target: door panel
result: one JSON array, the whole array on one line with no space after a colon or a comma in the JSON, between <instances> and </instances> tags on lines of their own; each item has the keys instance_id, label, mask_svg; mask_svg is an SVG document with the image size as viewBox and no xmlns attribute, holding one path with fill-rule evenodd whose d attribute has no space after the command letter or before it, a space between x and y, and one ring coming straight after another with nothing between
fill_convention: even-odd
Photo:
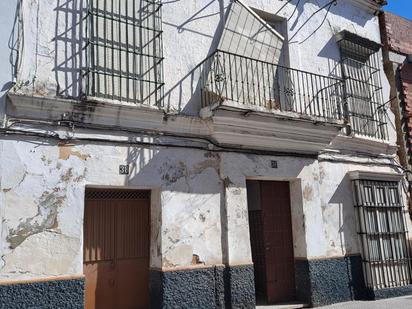
<instances>
[{"instance_id":1,"label":"door panel","mask_svg":"<svg viewBox=\"0 0 412 309\"><path fill-rule=\"evenodd\" d=\"M288 301L295 299L295 283L293 247L289 184L288 182L276 182L262 181L260 184L262 215L263 229L263 238L265 250L266 297L269 303Z\"/></svg>"},{"instance_id":2,"label":"door panel","mask_svg":"<svg viewBox=\"0 0 412 309\"><path fill-rule=\"evenodd\" d=\"M117 272L116 292L117 306L114 308L135 309L145 309L149 308L149 287L148 285L149 279L148 267L147 261L143 259L128 259L124 260L119 260L117 264Z\"/></svg>"},{"instance_id":3,"label":"door panel","mask_svg":"<svg viewBox=\"0 0 412 309\"><path fill-rule=\"evenodd\" d=\"M150 192L146 191L116 190L91 190L86 192L86 196L84 224L84 271L86 279L86 294L85 309L144 308L149 308L149 272L150 200Z\"/></svg>"},{"instance_id":4,"label":"door panel","mask_svg":"<svg viewBox=\"0 0 412 309\"><path fill-rule=\"evenodd\" d=\"M117 223L117 249L116 254L117 260L116 287L117 301L118 308L132 309L148 308L149 298L149 222L149 207L147 207L147 201L141 200L120 201L117 205L118 210Z\"/></svg>"},{"instance_id":5,"label":"door panel","mask_svg":"<svg viewBox=\"0 0 412 309\"><path fill-rule=\"evenodd\" d=\"M98 308L99 309L110 309L114 308L115 304L113 289L115 282L116 275L114 266L112 261L101 261L97 262L89 262L85 263L84 268L84 272L86 279L85 308L90 309Z\"/></svg>"}]
</instances>

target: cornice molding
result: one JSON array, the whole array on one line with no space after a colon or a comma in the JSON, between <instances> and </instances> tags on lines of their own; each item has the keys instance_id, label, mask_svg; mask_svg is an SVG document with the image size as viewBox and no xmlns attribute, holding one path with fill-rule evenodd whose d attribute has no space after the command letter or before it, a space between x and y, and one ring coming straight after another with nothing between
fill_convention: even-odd
<instances>
[{"instance_id":1,"label":"cornice molding","mask_svg":"<svg viewBox=\"0 0 412 309\"><path fill-rule=\"evenodd\" d=\"M360 7L367 10L371 13L375 13L379 11L382 7L382 6L386 5L386 1L374 0L348 0L350 1L359 7Z\"/></svg>"},{"instance_id":2,"label":"cornice molding","mask_svg":"<svg viewBox=\"0 0 412 309\"><path fill-rule=\"evenodd\" d=\"M361 180L382 181L393 181L398 182L405 177L404 176L403 174L389 173L385 173L365 171L361 171L357 170L359 171L352 171L348 173L349 176L351 180Z\"/></svg>"},{"instance_id":3,"label":"cornice molding","mask_svg":"<svg viewBox=\"0 0 412 309\"><path fill-rule=\"evenodd\" d=\"M334 121L326 122L322 119L308 116L304 117L295 113L244 109L235 106L233 102L223 103L203 112L204 118L180 115L166 115L163 110L153 107L119 104L112 102L87 101L83 102L58 98L48 98L9 93L6 111L8 120L27 120L52 123L67 122L80 123L92 129L98 128L109 131L117 129L160 134L165 133L181 136L205 138L212 140L221 145L234 146L239 148L310 154L317 154L323 150L330 150L378 155L392 155L396 153L397 146L384 141L341 135L341 130L344 125L343 121Z\"/></svg>"},{"instance_id":4,"label":"cornice molding","mask_svg":"<svg viewBox=\"0 0 412 309\"><path fill-rule=\"evenodd\" d=\"M308 153L313 154L318 153L328 145L336 136L340 131L343 126L343 122L327 123L300 117L291 113L270 113L256 112L248 110L236 109L231 106L221 105L213 110L213 114L211 118L213 125L212 137L219 143L226 145L241 145L245 147L259 147L263 149L275 149L279 151L301 153Z\"/></svg>"},{"instance_id":5,"label":"cornice molding","mask_svg":"<svg viewBox=\"0 0 412 309\"><path fill-rule=\"evenodd\" d=\"M186 135L210 136L210 132L208 121L195 117L179 115L165 115L164 111L156 107L119 104L108 101L104 102L87 100L83 102L72 100L56 98L47 98L9 93L9 101L6 109L7 117L11 118L59 122L62 121L70 122L71 121L83 123L89 125L100 126L109 130L114 127L129 129L135 129L151 131L164 132Z\"/></svg>"},{"instance_id":6,"label":"cornice molding","mask_svg":"<svg viewBox=\"0 0 412 309\"><path fill-rule=\"evenodd\" d=\"M343 152L349 152L361 154L371 154L377 156L381 155L386 156L391 156L395 155L398 149L398 146L387 141L378 140L356 135L350 136L339 134L331 143L325 150L337 150Z\"/></svg>"}]
</instances>

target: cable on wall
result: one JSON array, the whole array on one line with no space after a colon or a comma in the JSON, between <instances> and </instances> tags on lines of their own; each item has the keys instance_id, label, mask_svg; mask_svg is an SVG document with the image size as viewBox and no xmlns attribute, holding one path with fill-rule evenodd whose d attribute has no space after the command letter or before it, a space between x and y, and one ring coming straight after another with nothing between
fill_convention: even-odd
<instances>
[{"instance_id":1,"label":"cable on wall","mask_svg":"<svg viewBox=\"0 0 412 309\"><path fill-rule=\"evenodd\" d=\"M291 0L287 0L287 2L278 9L278 11L273 15L276 15L277 16L286 6L288 4L292 1Z\"/></svg>"},{"instance_id":2,"label":"cable on wall","mask_svg":"<svg viewBox=\"0 0 412 309\"><path fill-rule=\"evenodd\" d=\"M330 4L327 9L327 11L320 25L307 37L302 41L298 43L300 44L302 44L304 43L318 31L323 25L326 20L331 8L334 4L335 7L337 5L337 1L331 3Z\"/></svg>"},{"instance_id":3,"label":"cable on wall","mask_svg":"<svg viewBox=\"0 0 412 309\"><path fill-rule=\"evenodd\" d=\"M311 14L311 15L297 30L289 40L288 43L291 43L292 40L304 27L314 16L324 9L328 7L333 5L334 3L335 5L337 4L337 0L332 0ZM318 30L317 28L316 32Z\"/></svg>"}]
</instances>

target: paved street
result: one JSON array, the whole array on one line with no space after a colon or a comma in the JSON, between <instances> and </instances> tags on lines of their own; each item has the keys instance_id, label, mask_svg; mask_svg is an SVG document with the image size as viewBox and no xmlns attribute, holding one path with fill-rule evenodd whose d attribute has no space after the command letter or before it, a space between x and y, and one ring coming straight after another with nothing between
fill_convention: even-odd
<instances>
[{"instance_id":1,"label":"paved street","mask_svg":"<svg viewBox=\"0 0 412 309\"><path fill-rule=\"evenodd\" d=\"M409 296L396 298L374 301L356 301L336 304L328 306L320 307L318 308L327 309L401 309L405 308L406 309L412 309L412 295Z\"/></svg>"}]
</instances>

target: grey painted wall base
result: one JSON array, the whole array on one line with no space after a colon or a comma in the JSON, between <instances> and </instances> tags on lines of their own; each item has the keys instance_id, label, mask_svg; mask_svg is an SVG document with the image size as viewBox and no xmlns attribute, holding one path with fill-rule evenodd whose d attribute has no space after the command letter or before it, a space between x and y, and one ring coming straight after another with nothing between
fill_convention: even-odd
<instances>
[{"instance_id":1,"label":"grey painted wall base","mask_svg":"<svg viewBox=\"0 0 412 309\"><path fill-rule=\"evenodd\" d=\"M38 282L0 285L0 309L55 309L57 308L78 309L84 308L84 279L74 279L72 280L58 280Z\"/></svg>"},{"instance_id":2,"label":"grey painted wall base","mask_svg":"<svg viewBox=\"0 0 412 309\"><path fill-rule=\"evenodd\" d=\"M398 297L408 295L412 295L412 285L411 285L406 286L393 288L389 288L378 290L373 291L373 298L376 299L382 299L394 297Z\"/></svg>"},{"instance_id":3,"label":"grey painted wall base","mask_svg":"<svg viewBox=\"0 0 412 309\"><path fill-rule=\"evenodd\" d=\"M362 263L360 255L356 255L339 258L316 260L295 260L295 270L297 294L297 299L315 307L325 305L341 302L360 299L369 299L368 292L365 287L363 276Z\"/></svg>"},{"instance_id":4,"label":"grey painted wall base","mask_svg":"<svg viewBox=\"0 0 412 309\"><path fill-rule=\"evenodd\" d=\"M295 260L295 271L297 294L298 300L316 307L341 302L356 300L370 300L387 298L408 295L412 295L412 285L402 287L377 290L373 291L367 288L366 289L363 272L362 259L360 255L354 255L345 257L329 259L315 260Z\"/></svg>"},{"instance_id":5,"label":"grey painted wall base","mask_svg":"<svg viewBox=\"0 0 412 309\"><path fill-rule=\"evenodd\" d=\"M220 266L205 268L171 271L164 272L156 270L151 271L150 289L151 295L151 308L255 308L254 274L253 269L253 265L244 265L240 266L232 266L228 267Z\"/></svg>"}]
</instances>

